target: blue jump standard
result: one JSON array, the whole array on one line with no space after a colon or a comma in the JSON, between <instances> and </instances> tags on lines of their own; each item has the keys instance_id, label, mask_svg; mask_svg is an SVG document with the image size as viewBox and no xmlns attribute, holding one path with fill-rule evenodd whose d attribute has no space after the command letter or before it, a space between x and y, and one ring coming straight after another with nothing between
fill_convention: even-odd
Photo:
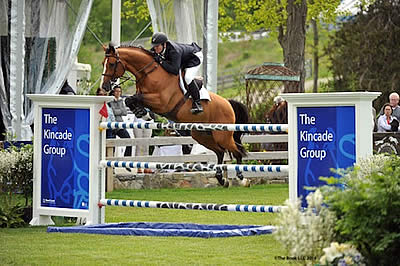
<instances>
[{"instance_id":1,"label":"blue jump standard","mask_svg":"<svg viewBox=\"0 0 400 266\"><path fill-rule=\"evenodd\" d=\"M115 223L94 225L65 227L48 227L47 232L76 233L98 234L113 235L147 236L174 236L193 237L210 238L223 237L246 236L269 234L273 233L275 230L275 226L243 225L210 225L186 223L162 223L140 222L136 222L132 223Z\"/></svg>"}]
</instances>

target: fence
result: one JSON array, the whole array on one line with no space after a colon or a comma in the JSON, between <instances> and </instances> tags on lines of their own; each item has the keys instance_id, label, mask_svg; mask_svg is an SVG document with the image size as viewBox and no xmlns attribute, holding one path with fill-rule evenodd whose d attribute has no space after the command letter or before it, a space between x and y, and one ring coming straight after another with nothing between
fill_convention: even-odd
<instances>
[{"instance_id":1,"label":"fence","mask_svg":"<svg viewBox=\"0 0 400 266\"><path fill-rule=\"evenodd\" d=\"M106 139L106 160L129 161L154 162L184 163L191 162L204 162L215 163L217 162L217 158L215 154L190 154L178 155L156 156L151 155L147 156L125 157L118 157L114 155L113 148L124 146L133 146L140 145L155 146L196 144L198 143L190 137L159 137L147 138L125 139ZM288 143L288 134L267 134L265 135L244 135L241 142L250 144L255 143ZM288 159L288 151L259 151L257 152L249 152L247 157L242 158L244 161L255 160L283 160ZM113 182L113 169L107 167L107 191L111 191ZM228 154L225 153L224 162L228 162L232 160ZM256 174L248 173L249 176Z\"/></svg>"}]
</instances>

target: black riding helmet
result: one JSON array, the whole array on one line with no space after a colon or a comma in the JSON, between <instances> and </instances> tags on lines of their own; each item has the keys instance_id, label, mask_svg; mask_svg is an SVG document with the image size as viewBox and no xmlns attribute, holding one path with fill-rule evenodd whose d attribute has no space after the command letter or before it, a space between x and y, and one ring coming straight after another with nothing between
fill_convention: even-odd
<instances>
[{"instance_id":1,"label":"black riding helmet","mask_svg":"<svg viewBox=\"0 0 400 266\"><path fill-rule=\"evenodd\" d=\"M159 32L154 34L153 34L151 42L152 47L156 46L160 44L162 44L168 41L168 37L166 36L167 35L161 32Z\"/></svg>"}]
</instances>

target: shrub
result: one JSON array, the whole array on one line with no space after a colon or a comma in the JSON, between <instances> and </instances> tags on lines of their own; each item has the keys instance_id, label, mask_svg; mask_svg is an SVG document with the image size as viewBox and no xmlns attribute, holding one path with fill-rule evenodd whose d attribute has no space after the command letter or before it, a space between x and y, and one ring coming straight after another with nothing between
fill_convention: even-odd
<instances>
[{"instance_id":1,"label":"shrub","mask_svg":"<svg viewBox=\"0 0 400 266\"><path fill-rule=\"evenodd\" d=\"M322 206L323 201L321 192L317 190L313 193L311 193L306 197L309 208L302 212L300 205L302 200L296 200L295 202L285 201L288 208L284 209L279 215L279 222L278 229L275 236L278 241L282 243L290 256L307 259L304 263L314 262L323 255L322 249L330 244L333 239L335 219L334 214L326 207Z\"/></svg>"},{"instance_id":2,"label":"shrub","mask_svg":"<svg viewBox=\"0 0 400 266\"><path fill-rule=\"evenodd\" d=\"M14 228L21 227L25 226L25 222L22 217L23 217L24 213L24 207L23 207L18 204L11 206L7 204L4 204L0 205L0 228L5 228L3 227L10 228Z\"/></svg>"},{"instance_id":3,"label":"shrub","mask_svg":"<svg viewBox=\"0 0 400 266\"><path fill-rule=\"evenodd\" d=\"M20 227L25 225L25 222L29 222L29 201L32 197L33 185L33 149L32 145L25 145L18 148L13 146L5 150L0 150L0 213L0 227ZM25 206L21 206L21 195L18 194L23 194L25 201Z\"/></svg>"},{"instance_id":4,"label":"shrub","mask_svg":"<svg viewBox=\"0 0 400 266\"><path fill-rule=\"evenodd\" d=\"M19 148L12 146L8 149L4 150L0 150L0 191L8 193L11 197L13 193L22 193L25 198L25 204L27 207L29 199L32 197L33 185L33 146L29 144L28 145L24 145Z\"/></svg>"},{"instance_id":5,"label":"shrub","mask_svg":"<svg viewBox=\"0 0 400 266\"><path fill-rule=\"evenodd\" d=\"M328 184L337 183L341 186L325 186L322 190L326 202L337 217L336 230L338 234L337 239L340 242L349 242L355 245L358 250L363 254L367 261L368 265L398 265L397 255L400 247L400 158L396 156L375 155L356 164L354 168L342 173L342 178L334 180L333 178L327 179Z\"/></svg>"}]
</instances>

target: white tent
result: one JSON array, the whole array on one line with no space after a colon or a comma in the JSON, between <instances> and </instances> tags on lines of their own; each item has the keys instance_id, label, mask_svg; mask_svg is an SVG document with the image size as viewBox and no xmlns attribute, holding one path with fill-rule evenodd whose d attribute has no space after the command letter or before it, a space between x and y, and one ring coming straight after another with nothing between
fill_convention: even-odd
<instances>
[{"instance_id":1,"label":"white tent","mask_svg":"<svg viewBox=\"0 0 400 266\"><path fill-rule=\"evenodd\" d=\"M18 140L30 140L32 133L29 126L33 123L32 103L24 96L29 93L53 94L59 92L74 64L85 30L93 0L69 1L47 0L30 1L12 0L0 0L0 52L1 56L0 81L0 93L2 122L6 128L8 133L13 135Z\"/></svg>"},{"instance_id":2,"label":"white tent","mask_svg":"<svg viewBox=\"0 0 400 266\"><path fill-rule=\"evenodd\" d=\"M56 0L39 0L35 1L13 0L0 0L0 53L1 57L0 78L0 90L1 110L0 125L3 123L8 133L16 137L16 140L30 140L32 135L30 126L33 122L33 105L25 95L30 93L39 94L55 94L59 92L67 77L71 75L71 69L77 65L76 58L85 30L93 0L60 1ZM203 66L206 87L211 91L217 91L217 60L218 38L218 1L210 0L147 0L151 16L154 31L162 31L175 41L188 43L195 41L203 47L204 59ZM120 22L121 0L113 0L112 40L120 44Z\"/></svg>"}]
</instances>

